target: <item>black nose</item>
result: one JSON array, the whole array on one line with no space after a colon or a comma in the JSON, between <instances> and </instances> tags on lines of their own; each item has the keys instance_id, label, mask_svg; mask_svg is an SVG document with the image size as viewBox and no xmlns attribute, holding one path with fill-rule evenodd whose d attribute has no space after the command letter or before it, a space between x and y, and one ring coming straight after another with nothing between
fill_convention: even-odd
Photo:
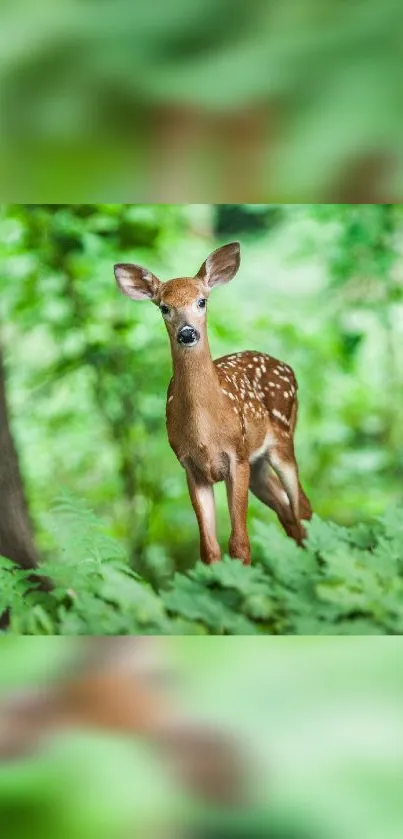
<instances>
[{"instance_id":1,"label":"black nose","mask_svg":"<svg viewBox=\"0 0 403 839\"><path fill-rule=\"evenodd\" d=\"M200 333L193 327L188 325L184 325L178 332L177 339L180 344L188 345L193 345L197 343L200 337Z\"/></svg>"}]
</instances>

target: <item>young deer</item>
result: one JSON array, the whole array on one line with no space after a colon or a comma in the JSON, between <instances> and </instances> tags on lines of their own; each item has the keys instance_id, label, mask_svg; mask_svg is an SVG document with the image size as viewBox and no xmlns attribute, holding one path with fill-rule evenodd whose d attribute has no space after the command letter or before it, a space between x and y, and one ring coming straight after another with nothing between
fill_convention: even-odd
<instances>
[{"instance_id":1,"label":"young deer","mask_svg":"<svg viewBox=\"0 0 403 839\"><path fill-rule=\"evenodd\" d=\"M174 374L169 385L167 404L167 426L169 441L179 461L186 470L189 492L199 525L201 559L209 564L220 560L221 556L216 534L214 494L214 483L226 481L231 524L229 554L250 564L250 547L247 528L248 489L275 511L287 534L300 544L306 534L300 521L312 518L310 504L300 484L293 440L297 416L297 385L293 369L267 354L249 351L228 355L213 361L208 343L206 315L207 301L212 289L233 279L240 265L240 244L235 242L217 249L207 258L194 278L187 277L161 282L150 271L137 265L119 264L115 266L115 275L121 291L134 300L148 299L158 306L163 316L170 340Z\"/></svg>"}]
</instances>

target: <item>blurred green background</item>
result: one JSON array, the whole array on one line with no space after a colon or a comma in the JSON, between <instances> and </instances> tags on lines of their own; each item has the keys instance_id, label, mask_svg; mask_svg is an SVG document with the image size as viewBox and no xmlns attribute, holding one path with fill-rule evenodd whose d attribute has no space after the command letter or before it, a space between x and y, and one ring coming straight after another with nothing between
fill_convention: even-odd
<instances>
[{"instance_id":1,"label":"blurred green background","mask_svg":"<svg viewBox=\"0 0 403 839\"><path fill-rule=\"evenodd\" d=\"M0 765L0 825L4 836L50 839L127 839L138 836L154 839L233 839L381 839L400 839L402 820L401 774L402 760L402 652L400 639L266 639L183 639L166 640L165 648L166 666L175 671L178 681L171 694L190 717L232 733L242 751L253 796L250 808L208 810L203 802L189 799L172 777L172 767L163 759L158 746L153 753L135 738L87 730L56 732L38 754ZM63 675L81 642L73 639L0 639L0 690L43 686Z\"/></svg>"},{"instance_id":2,"label":"blurred green background","mask_svg":"<svg viewBox=\"0 0 403 839\"><path fill-rule=\"evenodd\" d=\"M238 237L242 245L242 267L234 282L213 294L208 319L213 356L245 349L266 351L292 364L299 380L300 411L295 444L303 481L316 513L348 526L372 518L403 498L403 264L402 259L403 205L378 204L227 204L160 205L116 204L2 204L0 220L1 290L1 338L6 366L8 412L40 555L49 556L55 550L50 509L62 492L86 501L106 523L109 533L120 540L134 567L151 580L193 565L198 553L198 531L186 489L185 475L168 444L165 426L165 398L171 363L167 336L157 308L145 303L134 304L116 291L112 264L131 260L145 264L163 279L195 273L207 254L217 245ZM220 485L217 493L221 542L227 538L228 522L224 487ZM274 522L274 514L251 497L250 518Z\"/></svg>"},{"instance_id":3,"label":"blurred green background","mask_svg":"<svg viewBox=\"0 0 403 839\"><path fill-rule=\"evenodd\" d=\"M252 0L155 0L152 4L122 0L59 0L58 4L45 0L4 0L0 10L0 104L3 122L0 143L0 174L4 198L53 197L163 201L244 199L367 201L401 198L403 181L402 132L402 3L397 0L347 2L343 0Z\"/></svg>"}]
</instances>

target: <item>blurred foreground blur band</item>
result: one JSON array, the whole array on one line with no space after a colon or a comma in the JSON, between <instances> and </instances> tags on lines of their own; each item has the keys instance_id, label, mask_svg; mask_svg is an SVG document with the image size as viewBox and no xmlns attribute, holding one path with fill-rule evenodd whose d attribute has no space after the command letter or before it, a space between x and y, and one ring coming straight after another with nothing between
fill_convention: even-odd
<instances>
[{"instance_id":1,"label":"blurred foreground blur band","mask_svg":"<svg viewBox=\"0 0 403 839\"><path fill-rule=\"evenodd\" d=\"M41 200L184 201L301 201L396 202L402 195L403 168L401 103L403 84L402 42L403 6L400 0L352 2L341 0L251 0L155 0L151 3L116 0L97 2L18 0L2 4L0 32L1 43L0 96L2 119L0 166L3 200L32 201L40 194Z\"/></svg>"},{"instance_id":2,"label":"blurred foreground blur band","mask_svg":"<svg viewBox=\"0 0 403 839\"><path fill-rule=\"evenodd\" d=\"M403 823L402 782L403 736L402 696L403 680L401 639L330 638L278 639L179 638L175 639L133 638L86 639L2 637L0 647L0 831L1 837L55 839L145 839L258 839L401 839Z\"/></svg>"}]
</instances>

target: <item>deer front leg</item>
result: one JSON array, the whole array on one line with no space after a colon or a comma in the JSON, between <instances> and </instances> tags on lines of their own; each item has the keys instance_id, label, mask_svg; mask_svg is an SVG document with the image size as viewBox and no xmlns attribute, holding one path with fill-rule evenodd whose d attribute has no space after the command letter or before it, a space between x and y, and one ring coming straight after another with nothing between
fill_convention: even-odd
<instances>
[{"instance_id":1,"label":"deer front leg","mask_svg":"<svg viewBox=\"0 0 403 839\"><path fill-rule=\"evenodd\" d=\"M231 464L230 475L226 483L229 509L231 521L231 534L229 542L229 553L231 557L241 559L245 565L249 565L251 560L250 551L250 546L247 528L248 495L250 476L250 466L248 462L235 462Z\"/></svg>"},{"instance_id":2,"label":"deer front leg","mask_svg":"<svg viewBox=\"0 0 403 839\"><path fill-rule=\"evenodd\" d=\"M202 561L207 564L211 564L221 559L221 553L216 534L216 524L214 492L213 485L201 482L194 477L190 471L187 471L187 480L190 497L198 521L200 536L200 556Z\"/></svg>"}]
</instances>

